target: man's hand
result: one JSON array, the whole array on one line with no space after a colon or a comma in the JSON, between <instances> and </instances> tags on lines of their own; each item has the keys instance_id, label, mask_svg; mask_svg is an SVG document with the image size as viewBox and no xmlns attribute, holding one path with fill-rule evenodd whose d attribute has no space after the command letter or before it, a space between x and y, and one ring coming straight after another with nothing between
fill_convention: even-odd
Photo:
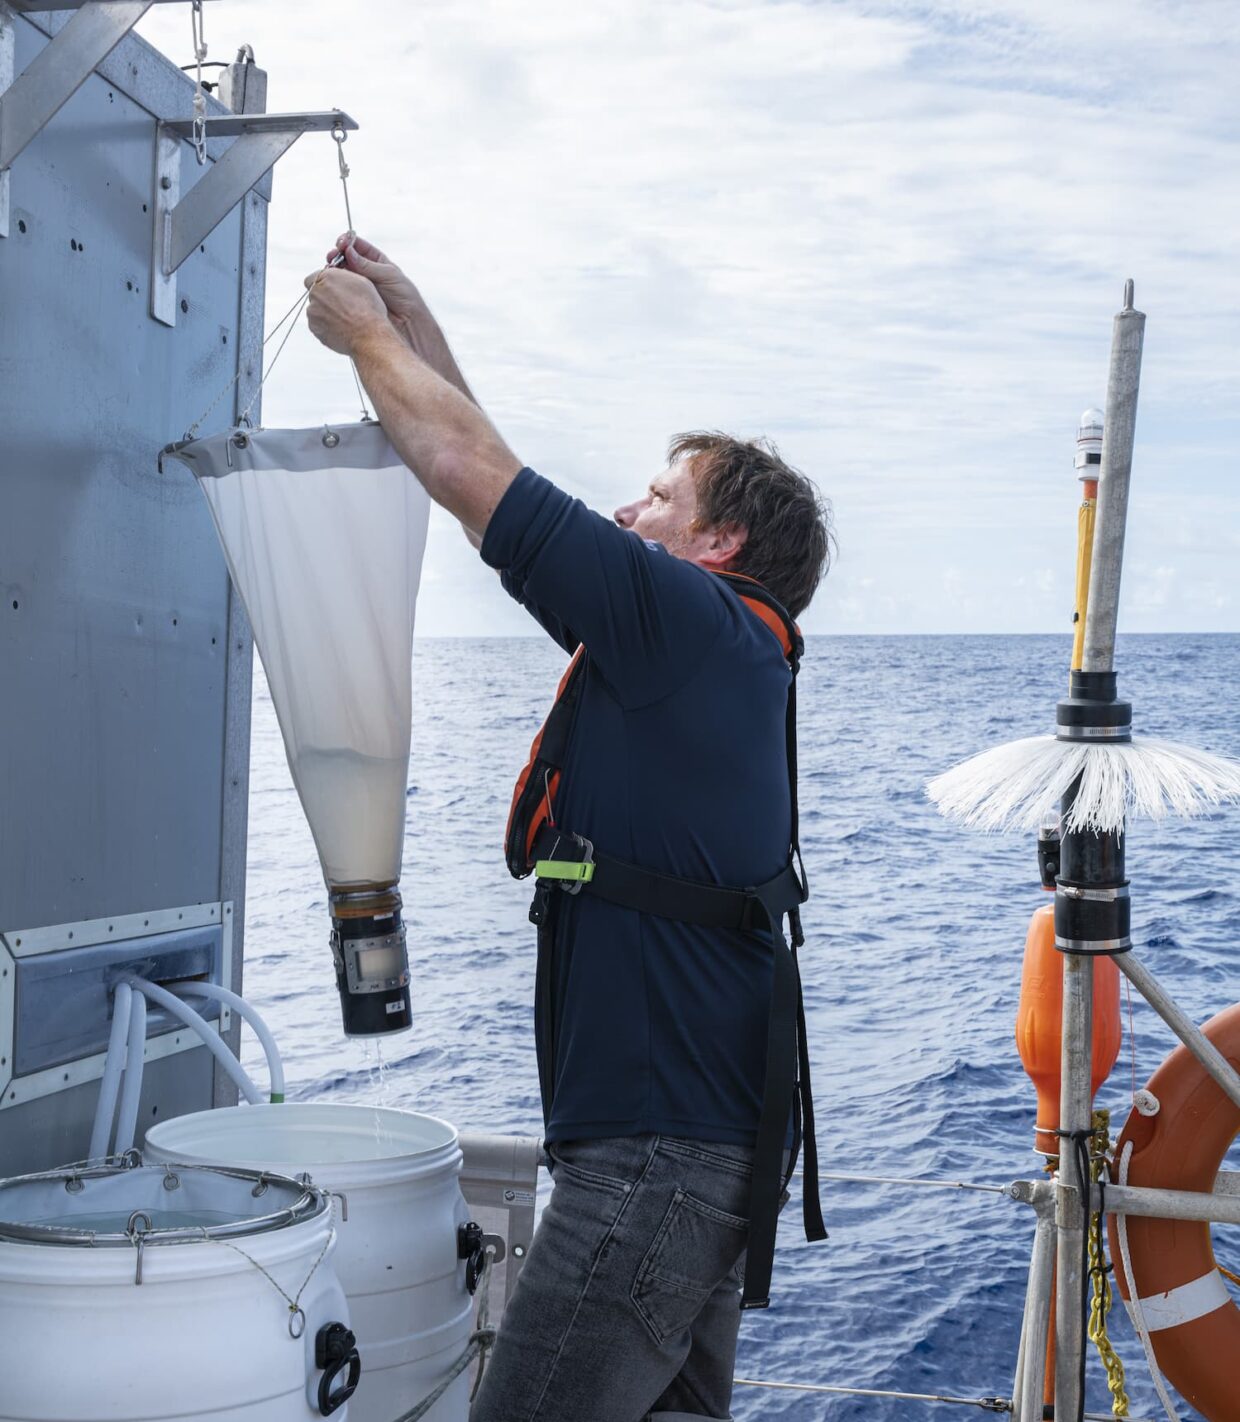
<instances>
[{"instance_id":1,"label":"man's hand","mask_svg":"<svg viewBox=\"0 0 1240 1422\"><path fill-rule=\"evenodd\" d=\"M327 255L329 265L342 257L346 268L371 282L383 302L393 329L420 359L474 403L478 403L451 351L445 336L414 283L372 243L354 234L345 233L338 238L334 247Z\"/></svg>"},{"instance_id":2,"label":"man's hand","mask_svg":"<svg viewBox=\"0 0 1240 1422\"><path fill-rule=\"evenodd\" d=\"M406 336L405 321L396 322L384 293L369 272L362 273L358 255L345 260L358 271L330 267L307 276L309 325L313 334L328 347L352 358L390 442L432 497L461 522L471 542L478 546L497 504L522 466L476 403L432 317L412 317L418 343ZM389 283L385 290L404 314L424 305L412 284L395 267L360 253L360 262L379 268ZM348 244L329 254L329 263Z\"/></svg>"},{"instance_id":3,"label":"man's hand","mask_svg":"<svg viewBox=\"0 0 1240 1422\"><path fill-rule=\"evenodd\" d=\"M426 304L413 282L372 243L356 234L345 233L340 236L326 258L329 265L343 254L345 268L367 278L372 283L382 299L390 318L399 331L416 349L415 332L418 326L434 320Z\"/></svg>"},{"instance_id":4,"label":"man's hand","mask_svg":"<svg viewBox=\"0 0 1240 1422\"><path fill-rule=\"evenodd\" d=\"M311 331L322 343L338 353L353 356L359 342L379 326L385 329L389 326L386 308L375 286L364 277L334 268L315 271L306 277L305 284L310 293L307 310L308 323Z\"/></svg>"}]
</instances>

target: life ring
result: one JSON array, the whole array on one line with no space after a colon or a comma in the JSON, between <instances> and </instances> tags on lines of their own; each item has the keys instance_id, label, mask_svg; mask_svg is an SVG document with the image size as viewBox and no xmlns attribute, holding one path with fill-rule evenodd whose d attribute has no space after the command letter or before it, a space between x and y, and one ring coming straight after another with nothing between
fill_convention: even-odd
<instances>
[{"instance_id":1,"label":"life ring","mask_svg":"<svg viewBox=\"0 0 1240 1422\"><path fill-rule=\"evenodd\" d=\"M1207 1222L1127 1217L1128 1253L1145 1323L1160 1368L1185 1399L1211 1422L1240 1422L1240 1312L1218 1271ZM1168 1056L1147 1084L1159 1107L1154 1115L1131 1112L1115 1149L1117 1163L1131 1142L1126 1181L1127 1185L1210 1193L1223 1160L1240 1130L1240 1109L1229 1100L1185 1047L1180 1046ZM1240 1003L1216 1015L1202 1030L1232 1066L1240 1070L1240 1007ZM1108 1223L1112 1262L1123 1299L1130 1299L1129 1283L1123 1267L1116 1218L1110 1215Z\"/></svg>"}]
</instances>

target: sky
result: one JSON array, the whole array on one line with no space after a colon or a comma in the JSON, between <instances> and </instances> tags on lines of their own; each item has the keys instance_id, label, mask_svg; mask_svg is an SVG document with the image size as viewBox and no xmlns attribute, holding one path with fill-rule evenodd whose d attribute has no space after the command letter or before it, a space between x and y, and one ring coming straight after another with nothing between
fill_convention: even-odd
<instances>
[{"instance_id":1,"label":"sky","mask_svg":"<svg viewBox=\"0 0 1240 1422\"><path fill-rule=\"evenodd\" d=\"M1119 628L1128 632L1240 630L1240 283L1237 278L1240 9L1228 0L967 0L761 0L364 0L213 0L204 8L210 59L228 59L247 41L270 74L269 110L344 108L361 126L346 143L355 226L409 271L435 312L480 400L518 457L604 513L636 496L662 467L669 436L695 427L769 437L832 501L840 554L803 622L808 633L1049 632L1070 626L1078 487L1072 462L1079 413L1104 401L1112 319L1129 276L1148 319ZM276 168L268 263L269 324L296 299L302 279L346 225L333 145L327 135L305 135ZM433 518L418 613L422 636L533 631L444 514ZM264 424L298 427L359 414L348 366L299 329L265 391ZM188 5L155 5L138 32L182 64L192 59Z\"/></svg>"}]
</instances>

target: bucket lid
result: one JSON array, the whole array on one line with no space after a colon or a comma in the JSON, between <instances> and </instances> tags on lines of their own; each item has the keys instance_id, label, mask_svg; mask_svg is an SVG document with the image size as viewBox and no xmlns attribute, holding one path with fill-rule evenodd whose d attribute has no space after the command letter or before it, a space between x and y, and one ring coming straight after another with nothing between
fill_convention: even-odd
<instances>
[{"instance_id":1,"label":"bucket lid","mask_svg":"<svg viewBox=\"0 0 1240 1422\"><path fill-rule=\"evenodd\" d=\"M296 1178L266 1171L219 1166L173 1163L145 1166L136 1150L104 1163L84 1164L0 1180L0 1240L63 1246L122 1247L186 1244L260 1234L319 1217L330 1209L330 1198L305 1176Z\"/></svg>"}]
</instances>

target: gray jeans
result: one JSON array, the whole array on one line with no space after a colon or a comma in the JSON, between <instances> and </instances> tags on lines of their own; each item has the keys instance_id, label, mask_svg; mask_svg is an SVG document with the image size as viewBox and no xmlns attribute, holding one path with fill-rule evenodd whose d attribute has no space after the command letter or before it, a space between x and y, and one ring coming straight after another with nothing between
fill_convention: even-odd
<instances>
[{"instance_id":1,"label":"gray jeans","mask_svg":"<svg viewBox=\"0 0 1240 1422\"><path fill-rule=\"evenodd\" d=\"M650 1135L563 1143L548 1148L554 1187L503 1321L469 1422L671 1422L675 1419L729 1419L744 1261L752 1152L751 1148Z\"/></svg>"}]
</instances>

